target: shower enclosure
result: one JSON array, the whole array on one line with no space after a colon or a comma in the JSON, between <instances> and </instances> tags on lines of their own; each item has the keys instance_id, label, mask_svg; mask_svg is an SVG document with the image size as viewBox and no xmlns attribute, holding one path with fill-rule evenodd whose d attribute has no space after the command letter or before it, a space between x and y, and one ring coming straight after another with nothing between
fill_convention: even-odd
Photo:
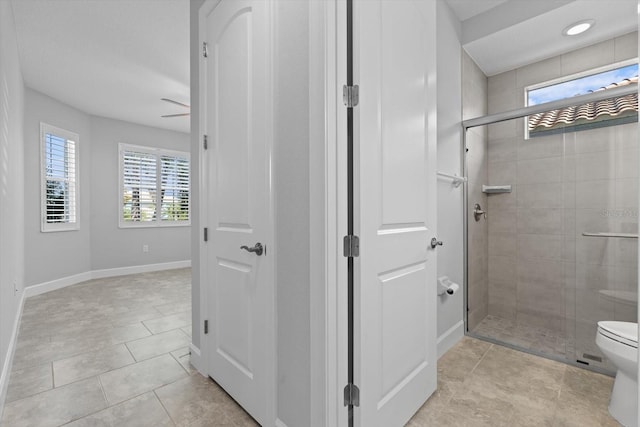
<instances>
[{"instance_id":1,"label":"shower enclosure","mask_svg":"<svg viewBox=\"0 0 640 427\"><path fill-rule=\"evenodd\" d=\"M637 110L620 116L605 125L599 121L580 126L558 122L548 128L533 128L536 115L552 112L551 116L576 103L564 100L546 107L528 107L509 113L488 115L464 122L465 174L469 179L465 190L467 270L466 281L467 329L469 334L533 353L611 373L615 371L595 344L597 322L603 320L637 321L638 245L638 135ZM578 104L599 106L603 98L618 100L637 93L637 84L583 96Z\"/></svg>"}]
</instances>

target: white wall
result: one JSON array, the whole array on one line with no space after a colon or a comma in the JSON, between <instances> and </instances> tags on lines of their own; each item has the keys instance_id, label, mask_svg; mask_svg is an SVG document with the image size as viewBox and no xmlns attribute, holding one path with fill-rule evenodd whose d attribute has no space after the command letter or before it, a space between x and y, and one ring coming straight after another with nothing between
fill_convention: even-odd
<instances>
[{"instance_id":1,"label":"white wall","mask_svg":"<svg viewBox=\"0 0 640 427\"><path fill-rule=\"evenodd\" d=\"M23 127L24 111L24 86L20 68L11 2L0 1L0 373L0 418L1 418L7 383L13 343L17 317L20 307L24 282L24 258L23 209L24 177L22 170L24 147Z\"/></svg>"},{"instance_id":2,"label":"white wall","mask_svg":"<svg viewBox=\"0 0 640 427\"><path fill-rule=\"evenodd\" d=\"M461 165L461 110L461 49L460 40L461 28L460 23L444 1L437 1L437 34L438 124L437 166L439 171L462 176ZM463 187L454 188L450 180L438 179L438 239L443 241L444 245L438 248L438 277L445 275L462 286L464 278L463 235ZM464 298L462 288L457 294L438 296L438 355L442 354L464 334L463 313Z\"/></svg>"},{"instance_id":3,"label":"white wall","mask_svg":"<svg viewBox=\"0 0 640 427\"><path fill-rule=\"evenodd\" d=\"M145 229L118 229L118 187L119 181L118 146L120 142L186 151L190 151L189 138L187 134L89 115L32 89L27 88L25 92L25 163L24 167L25 187L25 251L28 255L25 282L26 287L96 270L190 260L190 227L176 227ZM40 121L77 133L79 138L80 231L44 233L40 232L40 146L39 135ZM142 244L149 245L149 253L142 253Z\"/></svg>"},{"instance_id":4,"label":"white wall","mask_svg":"<svg viewBox=\"0 0 640 427\"><path fill-rule=\"evenodd\" d=\"M25 88L25 118L24 122L25 152L24 172L25 182L25 251L27 255L25 277L25 285L29 286L89 271L91 264L90 243L91 155L91 136L89 115L32 89ZM72 231L41 233L41 219L40 126L42 122L79 134L77 149L79 154L79 213L80 229Z\"/></svg>"},{"instance_id":5,"label":"white wall","mask_svg":"<svg viewBox=\"0 0 640 427\"><path fill-rule=\"evenodd\" d=\"M91 168L90 191L92 196L90 208L91 250L91 270L95 270L189 260L191 256L190 239L190 227L118 228L119 189L118 180L119 169L118 144L123 143L190 152L189 134L139 125L122 121L93 116L90 119L91 137ZM143 253L142 245L148 245L149 252Z\"/></svg>"}]
</instances>

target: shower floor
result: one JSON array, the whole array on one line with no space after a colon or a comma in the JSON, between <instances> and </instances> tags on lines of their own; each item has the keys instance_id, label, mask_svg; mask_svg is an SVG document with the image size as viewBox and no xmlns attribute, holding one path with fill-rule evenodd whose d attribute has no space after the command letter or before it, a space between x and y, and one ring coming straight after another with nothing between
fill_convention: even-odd
<instances>
[{"instance_id":1,"label":"shower floor","mask_svg":"<svg viewBox=\"0 0 640 427\"><path fill-rule=\"evenodd\" d=\"M542 328L519 324L515 321L491 315L487 315L471 332L479 336L493 339L539 353L547 354L553 356L572 359L575 352L575 347L572 339L568 339L563 333Z\"/></svg>"}]
</instances>

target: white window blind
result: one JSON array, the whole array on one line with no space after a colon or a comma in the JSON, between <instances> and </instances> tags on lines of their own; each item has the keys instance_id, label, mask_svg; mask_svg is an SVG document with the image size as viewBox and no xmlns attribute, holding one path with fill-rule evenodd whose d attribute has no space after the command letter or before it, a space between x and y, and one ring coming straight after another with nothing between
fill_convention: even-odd
<instances>
[{"instance_id":1,"label":"white window blind","mask_svg":"<svg viewBox=\"0 0 640 427\"><path fill-rule=\"evenodd\" d=\"M124 144L120 144L121 186L121 208L120 223L121 227L140 226L189 225L190 220L190 189L189 154L187 153Z\"/></svg>"},{"instance_id":2,"label":"white window blind","mask_svg":"<svg viewBox=\"0 0 640 427\"><path fill-rule=\"evenodd\" d=\"M123 151L123 221L146 222L155 220L157 187L157 161L155 156L150 154L127 151Z\"/></svg>"},{"instance_id":3,"label":"white window blind","mask_svg":"<svg viewBox=\"0 0 640 427\"><path fill-rule=\"evenodd\" d=\"M182 157L162 155L161 158L161 192L162 196L161 201L161 220L185 221L189 220L189 191L190 187L189 176L189 159Z\"/></svg>"},{"instance_id":4,"label":"white window blind","mask_svg":"<svg viewBox=\"0 0 640 427\"><path fill-rule=\"evenodd\" d=\"M77 145L79 138L77 134L45 124L41 122L42 174L41 192L42 196L42 225L41 230L45 232L71 230L78 229L78 216Z\"/></svg>"}]
</instances>

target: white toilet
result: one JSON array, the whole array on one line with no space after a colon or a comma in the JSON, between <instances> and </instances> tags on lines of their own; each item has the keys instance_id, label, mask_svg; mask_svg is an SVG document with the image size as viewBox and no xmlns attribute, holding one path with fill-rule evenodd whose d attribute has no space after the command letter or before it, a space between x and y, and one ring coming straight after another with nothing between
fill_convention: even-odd
<instances>
[{"instance_id":1,"label":"white toilet","mask_svg":"<svg viewBox=\"0 0 640 427\"><path fill-rule=\"evenodd\" d=\"M609 409L610 414L619 422L626 427L638 427L637 413L638 391L637 369L638 353L638 323L611 321L599 321L596 343L603 353L617 369L616 376L610 400Z\"/></svg>"}]
</instances>

